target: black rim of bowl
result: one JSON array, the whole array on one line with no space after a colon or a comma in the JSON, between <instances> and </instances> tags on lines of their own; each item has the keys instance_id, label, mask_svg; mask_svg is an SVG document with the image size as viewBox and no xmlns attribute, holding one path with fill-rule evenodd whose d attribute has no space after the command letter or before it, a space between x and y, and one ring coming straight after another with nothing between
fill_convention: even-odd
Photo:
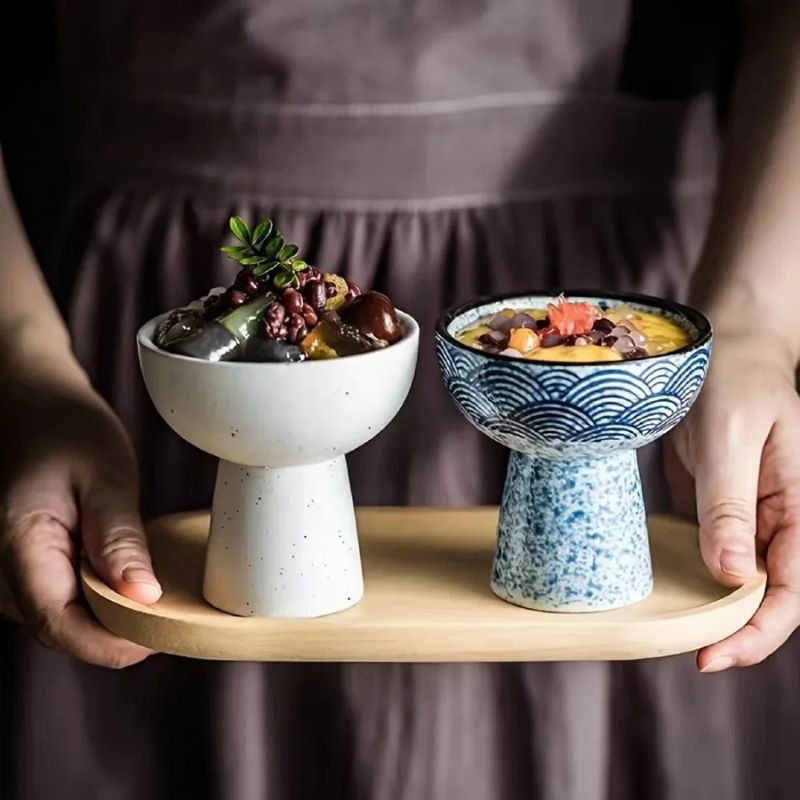
<instances>
[{"instance_id":1,"label":"black rim of bowl","mask_svg":"<svg viewBox=\"0 0 800 800\"><path fill-rule=\"evenodd\" d=\"M712 338L712 328L708 319L700 312L695 309L677 302L642 294L633 293L575 289L568 293L564 292L567 296L592 298L599 301L608 300L624 303L628 302L676 314L688 320L699 331L696 339L683 347L669 352L626 361L583 362L579 361L538 361L534 359L523 359L491 353L472 347L461 342L447 331L450 324L457 318L467 312L481 306L535 296L556 298L562 293L539 290L522 291L484 296L449 308L443 312L436 325L436 333L453 345L470 353L476 353L484 357L514 363L530 363L536 365L580 366L602 368L614 367L687 353L704 346Z\"/></svg>"}]
</instances>

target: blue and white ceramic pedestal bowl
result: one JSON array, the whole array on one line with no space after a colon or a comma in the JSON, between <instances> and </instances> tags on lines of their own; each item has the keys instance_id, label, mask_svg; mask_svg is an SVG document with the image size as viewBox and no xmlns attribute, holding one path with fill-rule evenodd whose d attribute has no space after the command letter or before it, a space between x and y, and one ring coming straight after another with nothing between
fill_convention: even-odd
<instances>
[{"instance_id":1,"label":"blue and white ceramic pedestal bowl","mask_svg":"<svg viewBox=\"0 0 800 800\"><path fill-rule=\"evenodd\" d=\"M531 361L487 354L457 342L455 335L505 307L521 310L543 306L553 298L546 295L510 296L479 300L445 312L436 329L437 357L447 388L462 413L480 431L512 451L503 496L491 588L501 598L524 607L549 611L576 612L608 610L641 601L650 593L653 584L645 511L635 450L663 436L685 416L699 392L707 372L712 338L709 322L692 308L638 295L569 294L569 298L609 306L621 305L666 315L689 331L691 343L678 351L638 360L584 364Z\"/></svg>"}]
</instances>

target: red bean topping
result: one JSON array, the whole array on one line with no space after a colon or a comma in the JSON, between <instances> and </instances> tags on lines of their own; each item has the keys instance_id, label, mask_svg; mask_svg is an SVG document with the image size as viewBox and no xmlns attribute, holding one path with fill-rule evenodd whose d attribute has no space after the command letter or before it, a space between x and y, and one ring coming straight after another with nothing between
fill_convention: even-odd
<instances>
[{"instance_id":1,"label":"red bean topping","mask_svg":"<svg viewBox=\"0 0 800 800\"><path fill-rule=\"evenodd\" d=\"M615 327L614 323L610 320L606 318L600 318L594 321L593 330L598 331L605 334L609 334Z\"/></svg>"},{"instance_id":2,"label":"red bean topping","mask_svg":"<svg viewBox=\"0 0 800 800\"><path fill-rule=\"evenodd\" d=\"M284 290L282 298L282 303L287 313L291 314L303 312L304 300L302 294L293 288L288 288Z\"/></svg>"},{"instance_id":3,"label":"red bean topping","mask_svg":"<svg viewBox=\"0 0 800 800\"><path fill-rule=\"evenodd\" d=\"M637 329L633 329L629 332L631 337L637 346L640 349L646 344L647 340L645 336L642 332Z\"/></svg>"},{"instance_id":4,"label":"red bean topping","mask_svg":"<svg viewBox=\"0 0 800 800\"><path fill-rule=\"evenodd\" d=\"M540 346L546 348L557 346L561 344L563 340L560 334L554 332L550 332L543 335L541 339Z\"/></svg>"},{"instance_id":5,"label":"red bean topping","mask_svg":"<svg viewBox=\"0 0 800 800\"><path fill-rule=\"evenodd\" d=\"M353 282L348 280L348 294L352 293L353 297L356 297L363 294L363 290L357 284Z\"/></svg>"},{"instance_id":6,"label":"red bean topping","mask_svg":"<svg viewBox=\"0 0 800 800\"><path fill-rule=\"evenodd\" d=\"M504 332L510 332L512 318L501 312L499 312L493 316L489 323L489 327L493 330L496 330Z\"/></svg>"},{"instance_id":7,"label":"red bean topping","mask_svg":"<svg viewBox=\"0 0 800 800\"><path fill-rule=\"evenodd\" d=\"M325 289L320 281L309 281L305 288L304 293L309 304L316 311L322 310L325 306L327 298Z\"/></svg>"},{"instance_id":8,"label":"red bean topping","mask_svg":"<svg viewBox=\"0 0 800 800\"><path fill-rule=\"evenodd\" d=\"M264 316L263 331L264 335L268 338L273 339L285 338L287 330L285 324L286 312L282 304L276 301L271 304L267 309Z\"/></svg>"},{"instance_id":9,"label":"red bean topping","mask_svg":"<svg viewBox=\"0 0 800 800\"><path fill-rule=\"evenodd\" d=\"M276 301L271 303L266 312L265 317L270 323L277 324L279 328L286 316L286 311L281 303Z\"/></svg>"},{"instance_id":10,"label":"red bean topping","mask_svg":"<svg viewBox=\"0 0 800 800\"><path fill-rule=\"evenodd\" d=\"M607 336L602 339L601 344L608 347L613 346L616 341L616 337L612 336Z\"/></svg>"},{"instance_id":11,"label":"red bean topping","mask_svg":"<svg viewBox=\"0 0 800 800\"><path fill-rule=\"evenodd\" d=\"M536 322L530 315L523 313L516 313L511 319L509 326L512 329L523 328L532 329L536 329Z\"/></svg>"},{"instance_id":12,"label":"red bean topping","mask_svg":"<svg viewBox=\"0 0 800 800\"><path fill-rule=\"evenodd\" d=\"M309 330L316 326L318 319L318 315L309 304L305 303L302 308L301 312L303 316L305 324Z\"/></svg>"},{"instance_id":13,"label":"red bean topping","mask_svg":"<svg viewBox=\"0 0 800 800\"><path fill-rule=\"evenodd\" d=\"M623 335L617 339L613 346L613 349L620 354L623 355L636 349L636 347L631 337L627 335Z\"/></svg>"},{"instance_id":14,"label":"red bean topping","mask_svg":"<svg viewBox=\"0 0 800 800\"><path fill-rule=\"evenodd\" d=\"M622 355L625 360L632 360L647 357L648 355L647 351L642 348L637 347Z\"/></svg>"},{"instance_id":15,"label":"red bean topping","mask_svg":"<svg viewBox=\"0 0 800 800\"><path fill-rule=\"evenodd\" d=\"M226 300L229 305L233 307L239 306L246 302L248 298L246 293L237 288L229 288L226 292Z\"/></svg>"},{"instance_id":16,"label":"red bean topping","mask_svg":"<svg viewBox=\"0 0 800 800\"><path fill-rule=\"evenodd\" d=\"M509 335L501 331L490 331L479 337L478 342L491 348L498 348L503 349L507 346L509 339Z\"/></svg>"},{"instance_id":17,"label":"red bean topping","mask_svg":"<svg viewBox=\"0 0 800 800\"><path fill-rule=\"evenodd\" d=\"M237 275L235 281L235 287L249 295L254 295L258 293L260 289L259 283L248 269L242 269Z\"/></svg>"},{"instance_id":18,"label":"red bean topping","mask_svg":"<svg viewBox=\"0 0 800 800\"><path fill-rule=\"evenodd\" d=\"M287 333L288 341L293 344L302 340L305 336L307 332L305 323L303 318L300 314L294 313L290 315L287 326Z\"/></svg>"}]
</instances>

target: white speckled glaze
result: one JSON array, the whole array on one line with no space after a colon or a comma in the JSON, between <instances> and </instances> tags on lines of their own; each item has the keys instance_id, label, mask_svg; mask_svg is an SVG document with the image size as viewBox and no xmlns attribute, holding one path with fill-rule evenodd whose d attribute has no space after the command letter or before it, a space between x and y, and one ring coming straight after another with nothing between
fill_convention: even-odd
<instances>
[{"instance_id":1,"label":"white speckled glaze","mask_svg":"<svg viewBox=\"0 0 800 800\"><path fill-rule=\"evenodd\" d=\"M491 587L497 595L520 606L552 611L595 611L621 607L645 598L653 586L644 506L635 450L665 434L685 416L701 389L708 367L712 335L707 321L694 310L650 298L570 294L570 299L629 306L666 315L687 329L693 344L672 353L637 360L583 364L536 361L492 356L457 342L453 336L506 306L519 310L544 306L552 297L532 295L482 301L445 313L436 331L437 356L447 388L464 416L483 433L512 451L502 504Z\"/></svg>"},{"instance_id":2,"label":"white speckled glaze","mask_svg":"<svg viewBox=\"0 0 800 800\"><path fill-rule=\"evenodd\" d=\"M221 610L242 616L311 617L337 612L358 602L364 591L353 504L344 456L380 433L399 411L410 389L416 365L419 334L417 323L408 315L400 314L407 332L401 341L381 351L339 359L291 364L226 362L212 363L168 353L153 345L152 336L161 316L144 325L136 336L142 373L151 399L164 420L184 439L221 459L215 489L203 589L205 600Z\"/></svg>"},{"instance_id":3,"label":"white speckled glaze","mask_svg":"<svg viewBox=\"0 0 800 800\"><path fill-rule=\"evenodd\" d=\"M345 458L339 456L329 461L316 464L275 469L242 466L224 461L220 462L215 490L204 580L203 595L210 604L234 614L276 617L313 617L344 609L358 602L363 595L363 582L355 518Z\"/></svg>"}]
</instances>

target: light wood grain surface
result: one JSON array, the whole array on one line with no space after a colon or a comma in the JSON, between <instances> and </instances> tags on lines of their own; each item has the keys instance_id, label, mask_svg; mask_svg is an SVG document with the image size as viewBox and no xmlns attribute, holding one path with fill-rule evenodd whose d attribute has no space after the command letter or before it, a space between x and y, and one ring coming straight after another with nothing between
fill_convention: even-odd
<instances>
[{"instance_id":1,"label":"light wood grain surface","mask_svg":"<svg viewBox=\"0 0 800 800\"><path fill-rule=\"evenodd\" d=\"M706 573L697 548L695 528L691 524L660 517L650 518L650 529L655 571L655 590L648 599L628 608L590 614L558 614L521 609L500 600L488 589L497 518L497 509L447 510L383 508L359 510L359 522L366 586L364 601L352 609L326 617L302 620L277 620L233 617L208 606L201 598L202 567L209 520L206 512L160 518L147 526L156 569L165 590L162 600L149 608L123 598L103 584L86 564L81 568L85 594L98 620L114 633L160 651L202 659L274 661L507 661L639 659L685 652L719 640L741 627L757 609L765 588L765 574L734 592L715 583Z\"/></svg>"}]
</instances>

